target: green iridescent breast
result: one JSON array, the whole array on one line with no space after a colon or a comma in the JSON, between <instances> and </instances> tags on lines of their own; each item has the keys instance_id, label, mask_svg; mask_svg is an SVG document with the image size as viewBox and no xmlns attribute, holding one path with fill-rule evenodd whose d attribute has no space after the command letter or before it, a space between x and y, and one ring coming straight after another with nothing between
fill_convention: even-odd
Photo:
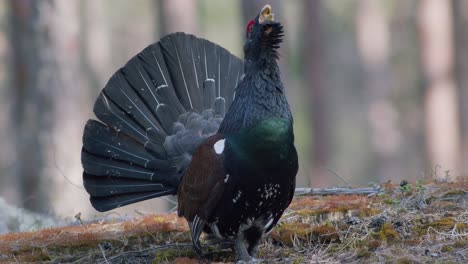
<instances>
[{"instance_id":1,"label":"green iridescent breast","mask_svg":"<svg viewBox=\"0 0 468 264\"><path fill-rule=\"evenodd\" d=\"M270 118L272 119L265 120L250 128L244 129L237 133L226 136L226 143L229 148L232 155L239 159L251 162L256 163L262 167L266 166L269 167L280 166L282 162L288 161L294 151L295 154L293 129L291 121L283 118Z\"/></svg>"}]
</instances>

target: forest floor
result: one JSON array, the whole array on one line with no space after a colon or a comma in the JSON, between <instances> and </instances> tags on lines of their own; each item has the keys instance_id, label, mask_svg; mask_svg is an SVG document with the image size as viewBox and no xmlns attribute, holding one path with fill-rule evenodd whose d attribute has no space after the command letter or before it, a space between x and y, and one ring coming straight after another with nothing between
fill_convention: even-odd
<instances>
[{"instance_id":1,"label":"forest floor","mask_svg":"<svg viewBox=\"0 0 468 264\"><path fill-rule=\"evenodd\" d=\"M277 226L264 240L260 247L261 263L375 263L379 262L402 263L468 263L468 179L464 178L456 182L438 182L431 180L396 185L389 182L381 185L378 193L370 195L356 195L300 196L295 198ZM185 221L174 214L150 215L125 221L101 221L79 225L43 229L35 232L11 233L0 236L0 262L94 263L234 263L234 254L230 249L220 250L212 246L203 247L208 256L202 260L198 259L191 248L188 227Z\"/></svg>"}]
</instances>

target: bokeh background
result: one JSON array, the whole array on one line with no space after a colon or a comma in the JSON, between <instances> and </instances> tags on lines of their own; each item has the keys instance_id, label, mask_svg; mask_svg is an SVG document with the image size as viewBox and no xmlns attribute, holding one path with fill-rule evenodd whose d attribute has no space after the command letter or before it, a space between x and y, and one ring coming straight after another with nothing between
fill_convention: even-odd
<instances>
[{"instance_id":1,"label":"bokeh background","mask_svg":"<svg viewBox=\"0 0 468 264\"><path fill-rule=\"evenodd\" d=\"M364 186L372 182L416 180L426 176L453 180L468 173L468 0L312 0L294 1L144 0L0 0L0 198L12 205L40 212L71 218L80 211L85 218L96 215L82 186L80 154L82 132L86 120L93 117L92 106L97 95L113 72L139 51L165 34L176 31L184 31L212 40L241 57L246 24L266 2L271 4L278 20L285 25L285 38L280 51L282 75L295 119L296 144L300 155L298 186ZM173 208L173 204L162 198L115 210L117 214L134 214L138 212L157 212Z\"/></svg>"}]
</instances>

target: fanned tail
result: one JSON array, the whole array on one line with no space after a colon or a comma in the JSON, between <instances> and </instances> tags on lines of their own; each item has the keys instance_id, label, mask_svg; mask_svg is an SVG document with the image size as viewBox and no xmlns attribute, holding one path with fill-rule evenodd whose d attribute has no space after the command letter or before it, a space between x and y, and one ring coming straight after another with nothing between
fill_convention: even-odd
<instances>
[{"instance_id":1,"label":"fanned tail","mask_svg":"<svg viewBox=\"0 0 468 264\"><path fill-rule=\"evenodd\" d=\"M143 50L113 75L98 97L94 106L94 112L99 121L89 120L84 128L82 157L84 186L91 197L91 203L99 211L107 211L118 207L153 198L176 193L181 178L191 159L191 155L198 145L207 137L215 133L234 97L234 90L243 73L243 62L223 48L206 40L182 33L176 33L167 36Z\"/></svg>"}]
</instances>

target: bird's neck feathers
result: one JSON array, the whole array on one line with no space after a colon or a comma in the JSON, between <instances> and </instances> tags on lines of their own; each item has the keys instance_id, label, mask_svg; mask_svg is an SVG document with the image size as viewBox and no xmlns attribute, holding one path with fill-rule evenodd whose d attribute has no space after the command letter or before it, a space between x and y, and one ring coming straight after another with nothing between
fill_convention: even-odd
<instances>
[{"instance_id":1,"label":"bird's neck feathers","mask_svg":"<svg viewBox=\"0 0 468 264\"><path fill-rule=\"evenodd\" d=\"M283 84L280 77L280 73L277 61L279 57L277 51L282 40L283 32L281 24L277 23L262 24L254 33L254 36L248 39L244 46L245 56L245 76L236 88L235 93L235 98L219 128L220 133L229 133L238 132L244 129L248 129L263 121L273 118L281 118L289 120L292 124L292 117L288 103L285 96Z\"/></svg>"},{"instance_id":2,"label":"bird's neck feathers","mask_svg":"<svg viewBox=\"0 0 468 264\"><path fill-rule=\"evenodd\" d=\"M273 118L281 118L289 120L292 124L292 117L289 105L285 96L283 84L280 77L279 67L275 59L270 62L266 61L257 61L249 66L244 77L237 87L236 90L235 98L220 126L219 132L224 134L229 133L238 132L245 128L250 128L256 125L260 122Z\"/></svg>"},{"instance_id":3,"label":"bird's neck feathers","mask_svg":"<svg viewBox=\"0 0 468 264\"><path fill-rule=\"evenodd\" d=\"M264 70L270 70L274 72L278 72L278 65L277 61L279 57L278 49L280 44L283 40L283 26L279 23L268 23L270 24L261 25L261 29L257 31L253 39L247 41L244 46L245 58L245 72L246 74L258 72Z\"/></svg>"}]
</instances>

